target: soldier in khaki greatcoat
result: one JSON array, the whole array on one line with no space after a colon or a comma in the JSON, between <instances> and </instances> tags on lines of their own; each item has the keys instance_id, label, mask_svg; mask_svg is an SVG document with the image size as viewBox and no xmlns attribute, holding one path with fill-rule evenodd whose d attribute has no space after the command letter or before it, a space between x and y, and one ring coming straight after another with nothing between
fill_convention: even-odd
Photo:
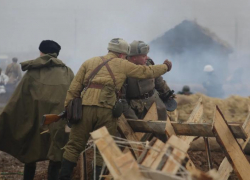
<instances>
[{"instance_id":1,"label":"soldier in khaki greatcoat","mask_svg":"<svg viewBox=\"0 0 250 180\"><path fill-rule=\"evenodd\" d=\"M25 61L21 63L22 70L26 72L14 92L12 96L0 115L0 150L10 154L25 164L24 169L24 180L31 180L35 177L36 163L37 162L45 160L49 160L48 175L48 180L57 180L58 178L61 165L63 151L62 150L68 140L69 135L65 133L65 129L66 121L62 120L51 124L48 127L50 133L41 134L41 124L43 121L42 116L45 114L59 114L64 108L64 102L66 94L74 75L71 69L65 65L62 61L57 58L59 54L61 47L58 43L50 40L46 40L41 42L39 46L40 56L36 59Z\"/></svg>"},{"instance_id":2,"label":"soldier in khaki greatcoat","mask_svg":"<svg viewBox=\"0 0 250 180\"><path fill-rule=\"evenodd\" d=\"M160 77L147 79L129 78L125 81L123 88L123 94L124 100L123 98L124 111L123 113L126 118L135 119L143 119L150 107L155 102L157 107L158 119L165 121L167 117L166 108L165 104L163 103L164 99L164 94L166 94L170 89L167 84L163 79L161 75ZM153 65L154 63L147 55L149 51L149 46L145 42L141 41L134 41L130 44L131 48L130 53L127 58L129 62L139 65Z\"/></svg>"},{"instance_id":3,"label":"soldier in khaki greatcoat","mask_svg":"<svg viewBox=\"0 0 250 180\"><path fill-rule=\"evenodd\" d=\"M110 41L108 47L109 53L103 57L104 61L113 58L107 64L109 65L111 70L114 75L116 82L116 87L114 84L113 79L105 66L100 69L92 80L87 89L85 89L83 94L82 91L87 85L89 75L95 70L97 66L104 62L101 57L95 57L88 60L83 63L71 84L66 97L65 106L68 106L71 99L79 97L82 93L82 119L76 124L72 125L70 136L67 145L64 147L65 151L63 156L62 167L59 180L69 180L71 176L74 167L78 159L79 155L84 149L90 135L89 133L105 125L111 135L115 135L117 126L117 118L114 117L112 113L112 109L116 101L116 91L120 90L126 78L131 77L144 79L145 78L155 78L171 70L172 64L169 60L165 60L163 65L154 65L146 66L136 65L126 60L125 57L129 54L130 48L129 44L121 38L117 38ZM96 159L97 159L96 176L99 180L98 176L101 172L101 168L103 161L99 152L97 152Z\"/></svg>"}]
</instances>

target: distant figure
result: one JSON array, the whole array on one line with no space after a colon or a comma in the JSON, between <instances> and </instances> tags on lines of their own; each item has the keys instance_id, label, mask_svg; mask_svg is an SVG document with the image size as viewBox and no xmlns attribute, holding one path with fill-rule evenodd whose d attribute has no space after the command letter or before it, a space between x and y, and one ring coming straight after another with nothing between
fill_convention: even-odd
<instances>
[{"instance_id":1,"label":"distant figure","mask_svg":"<svg viewBox=\"0 0 250 180\"><path fill-rule=\"evenodd\" d=\"M222 84L219 81L217 77L214 72L214 68L210 65L206 65L204 68L204 72L206 73L205 81L202 83L204 88L207 90L206 95L212 97L222 98L224 94L224 92L222 88Z\"/></svg>"},{"instance_id":2,"label":"distant figure","mask_svg":"<svg viewBox=\"0 0 250 180\"><path fill-rule=\"evenodd\" d=\"M2 70L0 67L0 94L2 94L6 93L5 85L6 85L9 79L8 76L3 73L2 74Z\"/></svg>"},{"instance_id":3,"label":"distant figure","mask_svg":"<svg viewBox=\"0 0 250 180\"><path fill-rule=\"evenodd\" d=\"M16 87L16 86L22 77L21 68L19 64L17 64L18 59L14 57L12 60L12 63L7 66L5 73L9 78L9 79L6 85L6 90L8 94L9 98L11 96L14 91Z\"/></svg>"},{"instance_id":4,"label":"distant figure","mask_svg":"<svg viewBox=\"0 0 250 180\"><path fill-rule=\"evenodd\" d=\"M190 92L190 87L186 85L184 86L183 87L182 91L179 91L178 94L189 95L190 95L194 93Z\"/></svg>"},{"instance_id":5,"label":"distant figure","mask_svg":"<svg viewBox=\"0 0 250 180\"><path fill-rule=\"evenodd\" d=\"M19 64L17 64L18 59L14 57L12 60L12 63L7 66L5 73L9 78L8 84L17 84L17 82L21 79L22 75L21 72L21 68Z\"/></svg>"}]
</instances>

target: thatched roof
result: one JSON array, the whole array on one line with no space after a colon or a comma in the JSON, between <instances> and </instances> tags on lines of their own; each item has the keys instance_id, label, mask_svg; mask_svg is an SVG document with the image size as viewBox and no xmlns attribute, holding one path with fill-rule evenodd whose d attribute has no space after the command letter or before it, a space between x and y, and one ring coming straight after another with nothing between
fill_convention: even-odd
<instances>
[{"instance_id":1,"label":"thatched roof","mask_svg":"<svg viewBox=\"0 0 250 180\"><path fill-rule=\"evenodd\" d=\"M184 20L183 22L168 31L163 35L162 36L157 38L150 43L152 51L153 50L157 48L158 51L163 51L169 54L180 54L186 51L197 51L198 53L203 51L211 51L214 53L219 53L228 54L233 52L232 47L226 42L220 39L216 34L212 32L207 28L203 27L200 25L195 21Z\"/></svg>"}]
</instances>

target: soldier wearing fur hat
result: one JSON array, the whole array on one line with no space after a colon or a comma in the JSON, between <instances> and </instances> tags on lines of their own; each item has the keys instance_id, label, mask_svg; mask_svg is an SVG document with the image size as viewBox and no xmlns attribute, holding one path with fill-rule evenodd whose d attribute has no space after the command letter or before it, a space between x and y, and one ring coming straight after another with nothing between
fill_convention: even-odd
<instances>
[{"instance_id":1,"label":"soldier wearing fur hat","mask_svg":"<svg viewBox=\"0 0 250 180\"><path fill-rule=\"evenodd\" d=\"M50 125L49 128L50 133L40 134L43 130L40 126L43 114L58 114L64 110L64 102L68 88L74 76L73 71L69 68L60 60L57 57L61 48L59 44L50 40L41 41L39 48L41 56L33 60L26 61L21 63L22 70L27 71L21 80L8 103L0 115L0 150L8 153L15 157L21 162L25 163L24 172L24 180L31 180L34 178L36 166L36 162L44 160L49 160L48 175L48 180L54 180L58 179L62 156L62 152L61 148L65 145L68 140L68 136L65 132L65 121L59 121Z\"/></svg>"},{"instance_id":2,"label":"soldier wearing fur hat","mask_svg":"<svg viewBox=\"0 0 250 180\"><path fill-rule=\"evenodd\" d=\"M159 77L146 79L131 78L127 78L124 84L123 89L123 99L124 111L123 113L126 118L135 119L143 119L150 107L155 102L157 107L158 119L165 121L167 117L165 104L163 103L164 99L164 94L166 94L170 89L167 84L163 79L162 76L157 76ZM153 60L147 56L149 50L149 46L145 42L141 41L134 41L130 44L131 48L130 53L126 59L131 62L138 65L144 65L148 66L154 64Z\"/></svg>"},{"instance_id":3,"label":"soldier wearing fur hat","mask_svg":"<svg viewBox=\"0 0 250 180\"><path fill-rule=\"evenodd\" d=\"M112 110L117 100L117 94L116 92L120 90L124 82L127 77L139 78L143 79L148 78L155 78L165 73L171 69L171 62L167 60L161 65L154 65L146 66L136 65L124 59L130 53L130 46L124 39L116 38L110 41L108 45L109 53L102 57L94 57L84 62L78 72L71 84L66 97L65 106L67 106L72 99L82 96L82 119L76 124L72 125L70 136L67 145L64 147L65 151L63 157L62 167L60 175L60 180L69 180L80 153L84 150L86 144L89 138L89 133L104 126L106 126L111 135L115 135L117 126L117 116L115 118ZM99 152L98 151L96 157L97 161L96 174L97 180L102 168L103 161ZM98 71L95 69L104 62L108 62ZM94 73L96 75L89 77Z\"/></svg>"}]
</instances>

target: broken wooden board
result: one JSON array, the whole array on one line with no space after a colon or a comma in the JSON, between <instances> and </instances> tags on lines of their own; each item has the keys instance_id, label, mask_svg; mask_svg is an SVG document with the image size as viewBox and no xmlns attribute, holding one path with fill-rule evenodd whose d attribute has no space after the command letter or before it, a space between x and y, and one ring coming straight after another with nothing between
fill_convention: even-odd
<instances>
[{"instance_id":1,"label":"broken wooden board","mask_svg":"<svg viewBox=\"0 0 250 180\"><path fill-rule=\"evenodd\" d=\"M216 137L217 142L219 143L226 156L228 160L232 165L235 171L235 172L239 178L245 180L249 179L250 175L250 165L243 152L240 146L234 136L227 123L222 114L217 106L216 106L214 118L213 123L213 129L212 129Z\"/></svg>"},{"instance_id":2,"label":"broken wooden board","mask_svg":"<svg viewBox=\"0 0 250 180\"><path fill-rule=\"evenodd\" d=\"M126 119L123 114L119 119L118 117L117 128L120 134L128 140L133 141L140 141L134 132L131 128ZM138 145L138 144L131 143L130 145L132 149L132 151L136 158L138 158L140 154L140 150L144 147Z\"/></svg>"},{"instance_id":3,"label":"broken wooden board","mask_svg":"<svg viewBox=\"0 0 250 180\"><path fill-rule=\"evenodd\" d=\"M155 101L151 106L147 113L143 119L145 121L149 121L149 120L153 121L157 121L158 119L157 107ZM136 132L138 133L135 133L138 139L141 140L145 134L146 133L142 133Z\"/></svg>"},{"instance_id":4,"label":"broken wooden board","mask_svg":"<svg viewBox=\"0 0 250 180\"><path fill-rule=\"evenodd\" d=\"M187 137L194 136L215 137L212 131L212 124L204 123L195 123L189 122L191 123L186 123L170 122L170 124L171 124L176 135L181 136L189 136ZM171 134L174 132L169 132L165 127L169 122L167 121L149 121L139 120L127 119L127 121L130 126L134 132L143 132L161 134ZM239 124L233 123L229 123L229 127L233 130L232 131L236 138L246 139L247 137L246 133L242 127L242 123L237 123ZM171 126L168 125L169 130Z\"/></svg>"},{"instance_id":5,"label":"broken wooden board","mask_svg":"<svg viewBox=\"0 0 250 180\"><path fill-rule=\"evenodd\" d=\"M228 179L230 175L233 170L233 168L226 157L225 157L219 167L218 172L220 175L221 180L226 180ZM238 141L244 151L245 147L246 149L247 144L249 141L250 135L249 137L250 133L250 111L247 117L242 126L242 127L245 131L247 134L248 138L245 142L243 141L244 140Z\"/></svg>"},{"instance_id":6,"label":"broken wooden board","mask_svg":"<svg viewBox=\"0 0 250 180\"><path fill-rule=\"evenodd\" d=\"M109 170L111 174L114 178L119 178L121 175L121 173L119 169L116 165L114 159L115 159L123 155L121 151L117 146L115 142L111 136L110 135L106 127L104 125L103 127L97 130L90 133L92 138L93 138L94 142L98 148Z\"/></svg>"}]
</instances>

